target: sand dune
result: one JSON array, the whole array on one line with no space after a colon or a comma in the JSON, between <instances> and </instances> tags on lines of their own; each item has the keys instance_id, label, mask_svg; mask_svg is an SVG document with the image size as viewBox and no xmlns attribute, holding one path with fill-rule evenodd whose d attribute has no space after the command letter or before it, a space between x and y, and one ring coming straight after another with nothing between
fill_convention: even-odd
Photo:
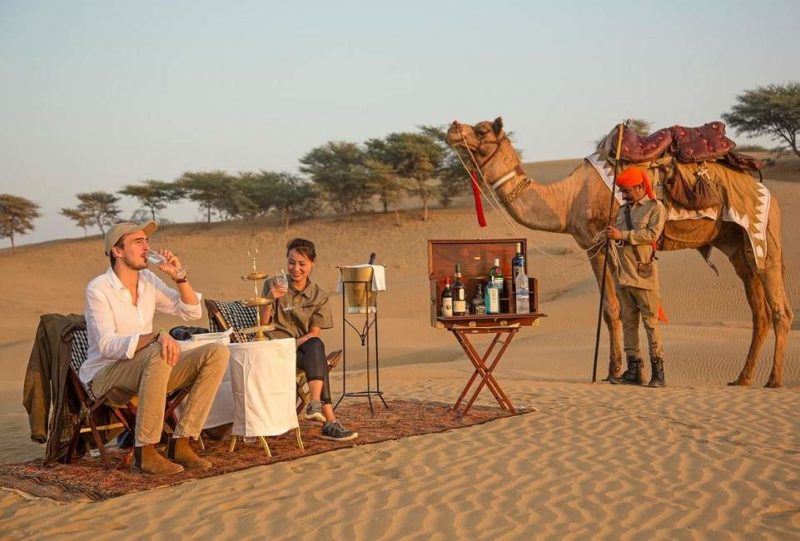
<instances>
[{"instance_id":1,"label":"sand dune","mask_svg":"<svg viewBox=\"0 0 800 541\"><path fill-rule=\"evenodd\" d=\"M800 334L790 332L783 389L762 389L771 365L772 335L761 353L753 388L731 388L724 385L738 375L750 341L750 315L739 280L721 253L714 253L719 278L691 251L661 254L663 298L671 323L664 327L669 388L657 390L590 383L599 295L584 257L569 237L509 228L499 217L489 214L490 227L480 230L470 209L436 210L428 223L419 221L417 212L389 215L329 218L296 224L285 233L268 224L169 225L154 236L153 245L173 248L189 266L193 283L209 298L245 298L253 292L239 277L250 269L247 250L259 248L258 267L273 274L282 266L286 240L300 235L316 240L320 257L314 277L332 292L338 275L335 266L363 262L372 250L388 268L389 289L380 299L382 386L389 396L453 402L472 370L450 334L429 327L426 240L433 238L484 238L522 236L529 240L529 272L540 280L541 310L549 315L537 326L520 332L496 374L515 404L535 412L466 429L348 449L97 503L57 504L8 491L0 492L3 538L82 537L88 530L102 538L188 537L301 538L317 535L359 539L532 538L684 539L793 538L800 530ZM85 282L106 268L99 237L22 247L16 256L0 250L0 294L6 301L0 335L0 461L11 462L40 458L43 449L28 440L27 419L21 404L21 384L39 315L50 312L82 312ZM787 288L794 308L800 307L800 183L768 181L783 210ZM337 326L324 336L331 349L342 343L341 297L333 295ZM605 377L608 338L603 333L598 374ZM574 166L574 160L550 164L553 177ZM357 349L348 360L356 383L360 377ZM334 375L334 389L339 389L341 373ZM480 403L491 404L491 395L484 394Z\"/></svg>"}]
</instances>

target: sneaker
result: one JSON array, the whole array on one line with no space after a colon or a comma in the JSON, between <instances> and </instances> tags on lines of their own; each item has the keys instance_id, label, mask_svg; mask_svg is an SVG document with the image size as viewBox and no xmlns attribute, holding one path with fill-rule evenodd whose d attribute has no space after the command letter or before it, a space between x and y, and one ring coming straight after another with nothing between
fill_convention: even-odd
<instances>
[{"instance_id":1,"label":"sneaker","mask_svg":"<svg viewBox=\"0 0 800 541\"><path fill-rule=\"evenodd\" d=\"M346 441L358 438L358 433L345 429L338 420L334 420L325 423L322 428L321 437L323 439L334 441Z\"/></svg>"},{"instance_id":2,"label":"sneaker","mask_svg":"<svg viewBox=\"0 0 800 541\"><path fill-rule=\"evenodd\" d=\"M316 401L312 400L308 404L302 416L304 420L315 421L325 423L326 419L322 412L322 404L320 401Z\"/></svg>"}]
</instances>

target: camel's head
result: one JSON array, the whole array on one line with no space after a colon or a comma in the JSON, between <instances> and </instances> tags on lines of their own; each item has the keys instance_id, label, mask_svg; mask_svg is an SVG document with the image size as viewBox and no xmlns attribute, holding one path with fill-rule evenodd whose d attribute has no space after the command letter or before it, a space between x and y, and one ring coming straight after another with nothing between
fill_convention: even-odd
<instances>
[{"instance_id":1,"label":"camel's head","mask_svg":"<svg viewBox=\"0 0 800 541\"><path fill-rule=\"evenodd\" d=\"M493 122L489 121L483 121L473 126L454 121L448 130L447 135L447 143L452 147L465 147L478 156L486 156L494 152L500 141L506 137L503 128L502 118L498 117Z\"/></svg>"}]
</instances>

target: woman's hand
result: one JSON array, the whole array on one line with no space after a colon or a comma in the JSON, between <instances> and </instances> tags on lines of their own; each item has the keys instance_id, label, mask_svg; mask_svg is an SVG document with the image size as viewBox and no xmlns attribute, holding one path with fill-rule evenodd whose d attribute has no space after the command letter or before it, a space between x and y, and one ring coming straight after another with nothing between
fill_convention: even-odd
<instances>
[{"instance_id":1,"label":"woman's hand","mask_svg":"<svg viewBox=\"0 0 800 541\"><path fill-rule=\"evenodd\" d=\"M289 288L280 288L273 282L270 286L270 293L275 300L276 300L283 296L287 294Z\"/></svg>"}]
</instances>

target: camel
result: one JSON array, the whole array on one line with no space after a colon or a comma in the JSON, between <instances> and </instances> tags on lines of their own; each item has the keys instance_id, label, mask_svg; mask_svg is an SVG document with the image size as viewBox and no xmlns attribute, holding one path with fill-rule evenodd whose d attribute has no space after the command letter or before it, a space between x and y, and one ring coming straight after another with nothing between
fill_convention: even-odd
<instances>
[{"instance_id":1,"label":"camel","mask_svg":"<svg viewBox=\"0 0 800 541\"><path fill-rule=\"evenodd\" d=\"M595 243L594 238L610 221L609 210L616 216L619 206L616 200L610 209L610 191L595 168L586 160L564 179L551 184L540 184L525 174L517 153L503 130L502 118L471 125L454 122L447 132L447 142L453 149L466 148L474 157L474 167L480 169L482 180L496 195L513 220L530 229L570 234L584 251ZM683 220L672 224L695 235L692 243L671 242L668 250L694 248L707 256L712 247L720 249L728 258L742 282L752 314L752 337L746 360L738 377L728 385L751 385L758 355L769 331L770 318L775 336L775 345L771 372L765 387L782 387L784 355L793 316L784 283L784 270L780 229L780 212L777 201L773 198L769 208L767 232L767 255L763 270L757 270L748 258L748 243L742 227L730 222L715 223L711 220ZM608 376L618 376L622 367L622 327L619 314L619 305L610 271L606 270L603 318L610 335ZM602 282L605 255L602 250L590 263L599 287Z\"/></svg>"}]
</instances>

